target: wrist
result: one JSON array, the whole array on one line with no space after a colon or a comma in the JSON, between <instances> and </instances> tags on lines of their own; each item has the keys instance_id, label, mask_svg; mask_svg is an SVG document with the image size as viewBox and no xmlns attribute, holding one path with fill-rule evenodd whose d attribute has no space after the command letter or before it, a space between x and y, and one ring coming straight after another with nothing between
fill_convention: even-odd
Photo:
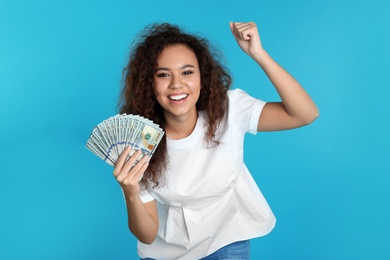
<instances>
[{"instance_id":1,"label":"wrist","mask_svg":"<svg viewBox=\"0 0 390 260\"><path fill-rule=\"evenodd\" d=\"M262 48L257 51L250 54L251 58L255 60L260 66L267 58L268 57L269 57L268 53Z\"/></svg>"},{"instance_id":2,"label":"wrist","mask_svg":"<svg viewBox=\"0 0 390 260\"><path fill-rule=\"evenodd\" d=\"M270 57L268 53L262 48L261 49L254 53L253 52L250 56L256 61L254 62L258 63L262 68L263 66L269 58Z\"/></svg>"},{"instance_id":3,"label":"wrist","mask_svg":"<svg viewBox=\"0 0 390 260\"><path fill-rule=\"evenodd\" d=\"M139 191L133 190L128 190L121 186L123 193L124 196L126 201L131 202L133 202L139 199L140 199Z\"/></svg>"}]
</instances>

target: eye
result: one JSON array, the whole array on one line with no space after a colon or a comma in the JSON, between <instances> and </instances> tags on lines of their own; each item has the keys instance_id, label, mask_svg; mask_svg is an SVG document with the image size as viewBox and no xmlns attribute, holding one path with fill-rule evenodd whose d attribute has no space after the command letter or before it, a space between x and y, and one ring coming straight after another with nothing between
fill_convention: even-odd
<instances>
[{"instance_id":1,"label":"eye","mask_svg":"<svg viewBox=\"0 0 390 260\"><path fill-rule=\"evenodd\" d=\"M181 74L184 75L190 75L194 73L193 71L189 70L185 71Z\"/></svg>"},{"instance_id":2,"label":"eye","mask_svg":"<svg viewBox=\"0 0 390 260\"><path fill-rule=\"evenodd\" d=\"M161 78L165 77L169 77L169 74L167 73L159 73L158 72L157 77Z\"/></svg>"}]
</instances>

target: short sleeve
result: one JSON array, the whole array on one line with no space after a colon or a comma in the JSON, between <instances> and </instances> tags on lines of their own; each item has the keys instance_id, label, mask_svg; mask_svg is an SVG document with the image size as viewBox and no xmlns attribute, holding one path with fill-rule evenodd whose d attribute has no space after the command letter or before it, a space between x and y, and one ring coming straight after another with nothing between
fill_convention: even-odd
<instances>
[{"instance_id":1,"label":"short sleeve","mask_svg":"<svg viewBox=\"0 0 390 260\"><path fill-rule=\"evenodd\" d=\"M141 190L139 194L140 196L141 201L144 203L150 202L151 201L155 199L147 189L142 189L144 190Z\"/></svg>"},{"instance_id":2,"label":"short sleeve","mask_svg":"<svg viewBox=\"0 0 390 260\"><path fill-rule=\"evenodd\" d=\"M244 133L248 132L252 134L257 134L257 129L258 121L261 113L266 103L267 102L252 97L244 91L240 89L236 89L234 90L229 90L228 94L229 100L229 123Z\"/></svg>"},{"instance_id":3,"label":"short sleeve","mask_svg":"<svg viewBox=\"0 0 390 260\"><path fill-rule=\"evenodd\" d=\"M154 198L150 193L148 190L144 189L145 190L141 190L139 194L141 200L144 204L153 200L154 200ZM125 201L126 204L126 200L125 195L123 189L122 190L123 197Z\"/></svg>"}]
</instances>

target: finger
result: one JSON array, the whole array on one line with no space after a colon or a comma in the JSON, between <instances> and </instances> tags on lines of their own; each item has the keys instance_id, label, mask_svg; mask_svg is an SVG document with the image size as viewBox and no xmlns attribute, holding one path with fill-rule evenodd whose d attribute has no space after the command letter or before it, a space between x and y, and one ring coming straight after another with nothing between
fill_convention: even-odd
<instances>
[{"instance_id":1,"label":"finger","mask_svg":"<svg viewBox=\"0 0 390 260\"><path fill-rule=\"evenodd\" d=\"M253 35L253 31L249 28L250 29L246 29L242 30L240 35L242 39L249 41Z\"/></svg>"},{"instance_id":2,"label":"finger","mask_svg":"<svg viewBox=\"0 0 390 260\"><path fill-rule=\"evenodd\" d=\"M231 28L232 32L237 40L250 40L250 38L245 30L249 29L252 26L248 23L238 22L234 22L233 24L232 22Z\"/></svg>"},{"instance_id":3,"label":"finger","mask_svg":"<svg viewBox=\"0 0 390 260\"><path fill-rule=\"evenodd\" d=\"M234 22L233 24L235 29L240 30L244 28L255 27L256 27L256 24L253 22Z\"/></svg>"},{"instance_id":4,"label":"finger","mask_svg":"<svg viewBox=\"0 0 390 260\"><path fill-rule=\"evenodd\" d=\"M147 155L145 155L131 170L131 172L133 176L137 174L141 169L144 165L144 164L148 163L149 156Z\"/></svg>"},{"instance_id":5,"label":"finger","mask_svg":"<svg viewBox=\"0 0 390 260\"><path fill-rule=\"evenodd\" d=\"M235 28L239 30L240 29L246 26L248 26L249 23L245 22L236 22L235 24Z\"/></svg>"},{"instance_id":6,"label":"finger","mask_svg":"<svg viewBox=\"0 0 390 260\"><path fill-rule=\"evenodd\" d=\"M229 22L229 26L232 33L234 34L234 26L233 22Z\"/></svg>"},{"instance_id":7,"label":"finger","mask_svg":"<svg viewBox=\"0 0 390 260\"><path fill-rule=\"evenodd\" d=\"M139 150L132 155L122 168L120 172L116 177L118 182L122 182L129 174L130 171L136 162L136 161L141 153L143 153Z\"/></svg>"},{"instance_id":8,"label":"finger","mask_svg":"<svg viewBox=\"0 0 390 260\"><path fill-rule=\"evenodd\" d=\"M251 23L238 22L234 22L233 24L233 28L236 33L238 33L243 30L243 29L248 28L251 26Z\"/></svg>"},{"instance_id":9,"label":"finger","mask_svg":"<svg viewBox=\"0 0 390 260\"><path fill-rule=\"evenodd\" d=\"M137 164L126 177L123 181L124 184L126 185L131 184L137 182L139 182L143 176L149 164L148 159L149 156L144 156L144 158L140 161Z\"/></svg>"},{"instance_id":10,"label":"finger","mask_svg":"<svg viewBox=\"0 0 390 260\"><path fill-rule=\"evenodd\" d=\"M244 23L246 24L242 24L236 27L237 32L242 39L246 40L250 40L252 36L256 33L257 29L254 23Z\"/></svg>"},{"instance_id":11,"label":"finger","mask_svg":"<svg viewBox=\"0 0 390 260\"><path fill-rule=\"evenodd\" d=\"M123 167L125 160L131 149L131 147L129 146L123 151L118 159L113 173L116 178L120 173Z\"/></svg>"},{"instance_id":12,"label":"finger","mask_svg":"<svg viewBox=\"0 0 390 260\"><path fill-rule=\"evenodd\" d=\"M134 177L138 179L138 181L141 181L142 177L143 179L144 173L149 165L149 161L147 161L142 167L139 172L139 174L138 174Z\"/></svg>"},{"instance_id":13,"label":"finger","mask_svg":"<svg viewBox=\"0 0 390 260\"><path fill-rule=\"evenodd\" d=\"M125 164L123 167L123 171L125 172L129 172L136 162L139 157L142 153L142 151L138 150L129 158L129 159Z\"/></svg>"},{"instance_id":14,"label":"finger","mask_svg":"<svg viewBox=\"0 0 390 260\"><path fill-rule=\"evenodd\" d=\"M120 183L122 183L125 178L127 177L128 173L128 172L121 171L119 175L117 177L116 175L116 180Z\"/></svg>"},{"instance_id":15,"label":"finger","mask_svg":"<svg viewBox=\"0 0 390 260\"><path fill-rule=\"evenodd\" d=\"M238 36L236 31L235 24L234 22L230 22L229 25L230 25L230 29L235 39L238 40Z\"/></svg>"}]
</instances>

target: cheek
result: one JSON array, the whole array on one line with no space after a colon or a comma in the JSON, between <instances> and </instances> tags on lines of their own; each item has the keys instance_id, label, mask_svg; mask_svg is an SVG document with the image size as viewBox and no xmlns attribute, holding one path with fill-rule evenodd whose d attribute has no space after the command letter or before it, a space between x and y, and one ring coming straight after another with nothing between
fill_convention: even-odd
<instances>
[{"instance_id":1,"label":"cheek","mask_svg":"<svg viewBox=\"0 0 390 260\"><path fill-rule=\"evenodd\" d=\"M159 94L159 86L157 82L155 80L153 84L153 89L152 89L155 96L157 98Z\"/></svg>"},{"instance_id":2,"label":"cheek","mask_svg":"<svg viewBox=\"0 0 390 260\"><path fill-rule=\"evenodd\" d=\"M162 93L157 90L159 89L155 89L154 91L154 95L157 100L158 100L160 99L160 101L163 96L163 94Z\"/></svg>"},{"instance_id":3,"label":"cheek","mask_svg":"<svg viewBox=\"0 0 390 260\"><path fill-rule=\"evenodd\" d=\"M196 77L194 80L194 85L196 85L200 90L201 86L201 78L200 77Z\"/></svg>"},{"instance_id":4,"label":"cheek","mask_svg":"<svg viewBox=\"0 0 390 260\"><path fill-rule=\"evenodd\" d=\"M158 104L159 103L161 106L163 102L163 95L162 95L155 91L154 94L155 94L155 98Z\"/></svg>"},{"instance_id":5,"label":"cheek","mask_svg":"<svg viewBox=\"0 0 390 260\"><path fill-rule=\"evenodd\" d=\"M162 94L165 88L164 85L166 84L162 81L157 79L157 81L155 78L153 85L153 91L155 94L157 96Z\"/></svg>"}]
</instances>

